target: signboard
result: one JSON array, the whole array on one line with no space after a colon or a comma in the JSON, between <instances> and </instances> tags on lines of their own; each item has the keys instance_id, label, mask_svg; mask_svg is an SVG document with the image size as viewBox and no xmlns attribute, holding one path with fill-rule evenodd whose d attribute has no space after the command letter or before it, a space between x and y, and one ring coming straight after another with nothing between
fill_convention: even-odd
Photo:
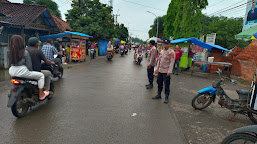
<instances>
[{"instance_id":1,"label":"signboard","mask_svg":"<svg viewBox=\"0 0 257 144\"><path fill-rule=\"evenodd\" d=\"M243 30L241 31L244 31L252 27L257 25L257 7L256 2L257 0L247 0L247 4L245 16L243 26Z\"/></svg>"},{"instance_id":2,"label":"signboard","mask_svg":"<svg viewBox=\"0 0 257 144\"><path fill-rule=\"evenodd\" d=\"M76 40L73 40L72 45L73 45L71 49L71 59L74 60L79 60L77 61L85 60L86 56L86 41L84 40L80 41Z\"/></svg>"},{"instance_id":3,"label":"signboard","mask_svg":"<svg viewBox=\"0 0 257 144\"><path fill-rule=\"evenodd\" d=\"M204 42L204 35L200 37L199 40Z\"/></svg>"},{"instance_id":4,"label":"signboard","mask_svg":"<svg viewBox=\"0 0 257 144\"><path fill-rule=\"evenodd\" d=\"M206 41L206 43L211 44L215 44L216 34L217 33L212 33L214 34L207 34Z\"/></svg>"},{"instance_id":5,"label":"signboard","mask_svg":"<svg viewBox=\"0 0 257 144\"><path fill-rule=\"evenodd\" d=\"M71 50L71 59L74 60L80 60L81 55L80 54L80 48L78 47L72 47Z\"/></svg>"}]
</instances>

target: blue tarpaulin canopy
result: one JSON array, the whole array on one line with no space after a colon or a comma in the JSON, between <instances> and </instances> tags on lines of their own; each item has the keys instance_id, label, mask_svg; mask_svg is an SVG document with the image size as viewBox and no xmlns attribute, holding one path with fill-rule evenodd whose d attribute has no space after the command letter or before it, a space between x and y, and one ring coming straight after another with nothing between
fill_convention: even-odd
<instances>
[{"instance_id":1,"label":"blue tarpaulin canopy","mask_svg":"<svg viewBox=\"0 0 257 144\"><path fill-rule=\"evenodd\" d=\"M226 51L231 51L218 45L208 44L203 42L196 38L182 38L180 39L179 39L171 41L171 43L175 44L178 43L186 42L186 41L195 44L193 45L197 45L203 48L205 48L209 50L212 50L210 49L215 48L220 49Z\"/></svg>"},{"instance_id":2,"label":"blue tarpaulin canopy","mask_svg":"<svg viewBox=\"0 0 257 144\"><path fill-rule=\"evenodd\" d=\"M48 39L48 38L52 39L57 38L67 37L71 35L77 36L88 37L92 37L90 36L82 33L76 32L65 32L63 33L56 34L50 35L48 35L40 37L41 41L43 39Z\"/></svg>"}]
</instances>

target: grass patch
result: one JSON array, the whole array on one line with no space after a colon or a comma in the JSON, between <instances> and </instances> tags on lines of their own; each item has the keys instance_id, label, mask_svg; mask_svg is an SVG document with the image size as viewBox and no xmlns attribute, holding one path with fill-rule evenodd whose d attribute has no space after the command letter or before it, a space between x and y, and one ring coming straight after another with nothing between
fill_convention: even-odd
<instances>
[{"instance_id":1,"label":"grass patch","mask_svg":"<svg viewBox=\"0 0 257 144\"><path fill-rule=\"evenodd\" d=\"M71 66L67 66L67 69L71 69L73 67Z\"/></svg>"}]
</instances>

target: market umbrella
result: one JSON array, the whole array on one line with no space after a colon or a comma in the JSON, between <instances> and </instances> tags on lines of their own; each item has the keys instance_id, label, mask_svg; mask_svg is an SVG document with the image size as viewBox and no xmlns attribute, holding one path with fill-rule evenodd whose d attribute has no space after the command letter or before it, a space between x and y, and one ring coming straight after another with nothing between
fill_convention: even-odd
<instances>
[{"instance_id":1,"label":"market umbrella","mask_svg":"<svg viewBox=\"0 0 257 144\"><path fill-rule=\"evenodd\" d=\"M122 40L121 39L121 44L126 44L126 42Z\"/></svg>"},{"instance_id":2,"label":"market umbrella","mask_svg":"<svg viewBox=\"0 0 257 144\"><path fill-rule=\"evenodd\" d=\"M253 39L257 39L257 33L253 34L254 35L250 38Z\"/></svg>"},{"instance_id":3,"label":"market umbrella","mask_svg":"<svg viewBox=\"0 0 257 144\"><path fill-rule=\"evenodd\" d=\"M151 40L155 40L153 41L160 43L163 41L159 38L153 37L149 39L148 38L147 42L148 44Z\"/></svg>"},{"instance_id":4,"label":"market umbrella","mask_svg":"<svg viewBox=\"0 0 257 144\"><path fill-rule=\"evenodd\" d=\"M114 43L115 42L119 42L118 43L122 41L117 38L113 38Z\"/></svg>"},{"instance_id":5,"label":"market umbrella","mask_svg":"<svg viewBox=\"0 0 257 144\"><path fill-rule=\"evenodd\" d=\"M253 26L255 27L252 27L236 35L236 38L239 39L251 39L254 34L257 33L257 26Z\"/></svg>"}]
</instances>

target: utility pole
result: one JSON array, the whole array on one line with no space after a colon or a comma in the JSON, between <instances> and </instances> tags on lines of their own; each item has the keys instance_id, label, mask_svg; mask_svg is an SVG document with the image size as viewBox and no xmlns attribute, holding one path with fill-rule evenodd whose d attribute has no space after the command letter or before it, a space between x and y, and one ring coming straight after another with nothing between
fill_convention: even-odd
<instances>
[{"instance_id":1,"label":"utility pole","mask_svg":"<svg viewBox=\"0 0 257 144\"><path fill-rule=\"evenodd\" d=\"M118 24L118 19L117 21L118 16L121 16L118 14L119 12L119 8L117 14L115 15L113 15L115 22L115 24Z\"/></svg>"}]
</instances>

